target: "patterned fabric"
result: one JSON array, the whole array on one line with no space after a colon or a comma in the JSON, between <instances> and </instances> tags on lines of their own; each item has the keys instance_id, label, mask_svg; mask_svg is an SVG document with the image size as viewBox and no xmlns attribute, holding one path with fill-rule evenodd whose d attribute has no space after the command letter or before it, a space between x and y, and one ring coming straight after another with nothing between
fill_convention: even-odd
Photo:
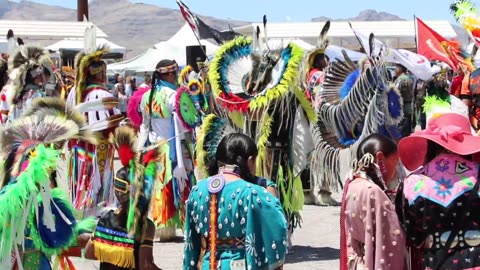
<instances>
[{"instance_id":1,"label":"patterned fabric","mask_svg":"<svg viewBox=\"0 0 480 270\"><path fill-rule=\"evenodd\" d=\"M224 270L237 269L273 269L282 265L284 260L286 251L287 223L280 202L270 194L262 187L254 185L242 180L227 182L223 190L217 193L218 199L218 239L245 239L243 247L218 250L216 255L218 259L218 269ZM210 194L207 186L209 181L203 180L193 188L188 200L185 227L185 236L184 264L183 269L209 269L210 253L208 249L202 254L202 239L208 239L210 230L210 215L209 206ZM265 220L265 216L270 217Z\"/></svg>"},{"instance_id":2,"label":"patterned fabric","mask_svg":"<svg viewBox=\"0 0 480 270\"><path fill-rule=\"evenodd\" d=\"M480 230L480 199L478 194L468 197L477 180L478 174L478 164L452 154L444 154L437 157L427 164L423 168L406 178L404 182L400 184L396 202L397 213L408 238L412 241L414 246L426 246L421 263L423 269L432 269L438 261L443 259L442 250L446 241L448 232L453 230L456 222L463 221L459 231L459 235L445 261L438 269L448 270L459 269L478 269L480 265L480 247L476 245L471 246L466 242L469 238L469 232Z\"/></svg>"},{"instance_id":3,"label":"patterned fabric","mask_svg":"<svg viewBox=\"0 0 480 270\"><path fill-rule=\"evenodd\" d=\"M315 88L323 82L325 78L325 72L324 72L319 69L314 68L309 72L308 85L308 91L307 93L309 96L310 101L315 95Z\"/></svg>"},{"instance_id":4,"label":"patterned fabric","mask_svg":"<svg viewBox=\"0 0 480 270\"><path fill-rule=\"evenodd\" d=\"M95 256L101 263L100 269L112 269L114 265L116 269L135 269L135 265L138 260L138 251L139 243L138 243L128 235L126 228L126 224L122 224L118 215L112 210L101 217L98 222L95 231L92 236L92 240L94 247Z\"/></svg>"},{"instance_id":5,"label":"patterned fabric","mask_svg":"<svg viewBox=\"0 0 480 270\"><path fill-rule=\"evenodd\" d=\"M69 145L70 153L69 157L68 178L72 196L72 201L74 205L75 209L83 209L83 216L95 215L97 212L97 204L103 203L100 207L113 203L114 198L113 191L113 181L114 147L108 143L109 134L115 127L116 123L109 123L109 119L114 116L121 114L117 108L109 109L104 107L86 111L85 114L89 126L97 126L101 127L96 134L97 140L97 145L76 141L71 141ZM102 85L94 83L89 83L82 94L82 105L90 104L94 104L105 98L113 98L112 94ZM76 92L72 90L69 95L70 97Z\"/></svg>"},{"instance_id":6,"label":"patterned fabric","mask_svg":"<svg viewBox=\"0 0 480 270\"><path fill-rule=\"evenodd\" d=\"M405 238L397 217L394 207L394 205L384 191L367 177L365 173L361 172L351 179L347 181L343 196L341 218L341 238L343 242L341 246L343 256L341 260L343 264L340 269L380 269L403 270L404 262L404 254Z\"/></svg>"},{"instance_id":7,"label":"patterned fabric","mask_svg":"<svg viewBox=\"0 0 480 270\"><path fill-rule=\"evenodd\" d=\"M477 164L461 159L454 155L442 155L433 160L426 169L430 170L426 174L413 174L404 182L404 194L410 205L414 204L419 197L422 197L438 204L446 208L456 199L473 188L478 172ZM433 179L426 175L435 175Z\"/></svg>"},{"instance_id":8,"label":"patterned fabric","mask_svg":"<svg viewBox=\"0 0 480 270\"><path fill-rule=\"evenodd\" d=\"M39 98L44 97L46 96L44 92L38 86L34 85L26 85L24 89L25 92L20 100L17 101L12 107L12 111L9 112L8 118L8 122L11 122L19 118L23 115L24 110L29 107L33 100Z\"/></svg>"},{"instance_id":9,"label":"patterned fabric","mask_svg":"<svg viewBox=\"0 0 480 270\"><path fill-rule=\"evenodd\" d=\"M155 92L152 101L152 111L151 115L155 118L172 118L172 113L171 108L167 105L169 105L169 100L174 94L175 96L175 91L168 87L164 87L161 85L157 85L154 90ZM142 106L146 113L150 113L150 103L149 99L151 90L148 90L144 95L142 102Z\"/></svg>"}]
</instances>

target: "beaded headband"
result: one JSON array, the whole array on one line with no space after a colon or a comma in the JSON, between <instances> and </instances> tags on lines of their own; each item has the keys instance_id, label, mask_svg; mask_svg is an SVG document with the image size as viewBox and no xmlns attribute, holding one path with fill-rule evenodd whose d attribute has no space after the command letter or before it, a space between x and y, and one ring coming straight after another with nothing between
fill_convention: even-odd
<instances>
[{"instance_id":1,"label":"beaded headband","mask_svg":"<svg viewBox=\"0 0 480 270\"><path fill-rule=\"evenodd\" d=\"M158 68L157 71L158 72L161 74L166 74L174 72L177 72L178 70L178 64L176 63L173 64L169 66L163 67Z\"/></svg>"}]
</instances>

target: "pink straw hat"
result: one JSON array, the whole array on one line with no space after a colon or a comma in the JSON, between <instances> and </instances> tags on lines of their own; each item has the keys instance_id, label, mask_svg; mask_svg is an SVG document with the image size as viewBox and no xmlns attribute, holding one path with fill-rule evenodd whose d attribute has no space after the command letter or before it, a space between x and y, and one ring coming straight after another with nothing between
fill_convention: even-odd
<instances>
[{"instance_id":1,"label":"pink straw hat","mask_svg":"<svg viewBox=\"0 0 480 270\"><path fill-rule=\"evenodd\" d=\"M480 137L476 136L472 134L469 120L464 116L454 113L446 113L438 117L430 120L428 124L427 129L416 132L400 141L398 146L400 159L406 168L411 171L415 170L424 164L427 153L428 145L428 141L433 141L451 152L461 155L469 155L480 152Z\"/></svg>"}]
</instances>

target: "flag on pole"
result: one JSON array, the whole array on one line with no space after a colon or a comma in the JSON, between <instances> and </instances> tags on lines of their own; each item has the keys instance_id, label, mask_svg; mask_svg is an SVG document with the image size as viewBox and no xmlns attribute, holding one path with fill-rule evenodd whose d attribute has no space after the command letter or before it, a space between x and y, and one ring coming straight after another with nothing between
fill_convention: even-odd
<instances>
[{"instance_id":1,"label":"flag on pole","mask_svg":"<svg viewBox=\"0 0 480 270\"><path fill-rule=\"evenodd\" d=\"M193 13L190 10L181 0L177 0L177 3L180 8L181 13L183 17L194 33L198 40L211 38L215 40L218 44L222 44L226 41L233 39L240 34L234 32L232 29L225 31L219 31L211 27Z\"/></svg>"},{"instance_id":2,"label":"flag on pole","mask_svg":"<svg viewBox=\"0 0 480 270\"><path fill-rule=\"evenodd\" d=\"M197 24L197 19L196 17L190 10L181 0L177 0L176 2L180 9L181 14L192 30L197 37L198 38L199 38L199 34Z\"/></svg>"},{"instance_id":3,"label":"flag on pole","mask_svg":"<svg viewBox=\"0 0 480 270\"><path fill-rule=\"evenodd\" d=\"M421 55L411 52L407 50L390 48L384 43L378 39L374 39L374 50L373 54L378 55L381 51L385 61L400 64L404 66L409 70L417 77L423 80L428 80L438 71L432 68L430 61L428 59ZM368 36L362 33L357 31L352 27L353 32L366 51L367 55L370 55L369 38Z\"/></svg>"},{"instance_id":4,"label":"flag on pole","mask_svg":"<svg viewBox=\"0 0 480 270\"><path fill-rule=\"evenodd\" d=\"M458 65L456 65L449 55L445 48L442 46L442 42L448 42L448 40L436 32L428 26L421 20L419 18L415 18L416 22L417 44L417 53L422 55L431 60L436 60L441 61L447 64L454 70L458 70Z\"/></svg>"}]
</instances>

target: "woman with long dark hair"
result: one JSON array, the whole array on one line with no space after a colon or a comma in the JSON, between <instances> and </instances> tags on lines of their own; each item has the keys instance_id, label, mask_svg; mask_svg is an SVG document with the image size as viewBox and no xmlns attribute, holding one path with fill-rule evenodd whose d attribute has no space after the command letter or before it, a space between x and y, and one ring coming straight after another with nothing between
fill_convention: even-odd
<instances>
[{"instance_id":1,"label":"woman with long dark hair","mask_svg":"<svg viewBox=\"0 0 480 270\"><path fill-rule=\"evenodd\" d=\"M141 137L145 138L145 146L155 145L167 139L169 143L161 144L160 149L167 157L159 171L154 189L154 200L152 204L152 217L159 230L160 241L171 241L175 236L176 228L182 228L182 217L184 213L184 203L195 180L193 172L192 146L190 133L183 128L176 110L176 94L178 66L174 60L164 59L157 64L152 76L152 88L143 94L140 109L143 119L140 128Z\"/></svg>"},{"instance_id":2,"label":"woman with long dark hair","mask_svg":"<svg viewBox=\"0 0 480 270\"><path fill-rule=\"evenodd\" d=\"M262 187L257 185L255 160L258 153L254 141L244 134L234 133L225 136L217 147L216 160L218 164L218 174L201 181L193 189L187 201L187 205L185 225L185 234L184 269L282 269L287 247L287 222L280 201Z\"/></svg>"},{"instance_id":3,"label":"woman with long dark hair","mask_svg":"<svg viewBox=\"0 0 480 270\"><path fill-rule=\"evenodd\" d=\"M397 170L398 160L398 155L396 143L384 136L378 134L374 134L369 136L362 141L357 151L357 158L353 166L353 173L346 182L343 196L341 214L341 251L340 270L380 269L403 270L405 259L404 249L405 241L393 204L388 195L388 188L393 180Z\"/></svg>"}]
</instances>

